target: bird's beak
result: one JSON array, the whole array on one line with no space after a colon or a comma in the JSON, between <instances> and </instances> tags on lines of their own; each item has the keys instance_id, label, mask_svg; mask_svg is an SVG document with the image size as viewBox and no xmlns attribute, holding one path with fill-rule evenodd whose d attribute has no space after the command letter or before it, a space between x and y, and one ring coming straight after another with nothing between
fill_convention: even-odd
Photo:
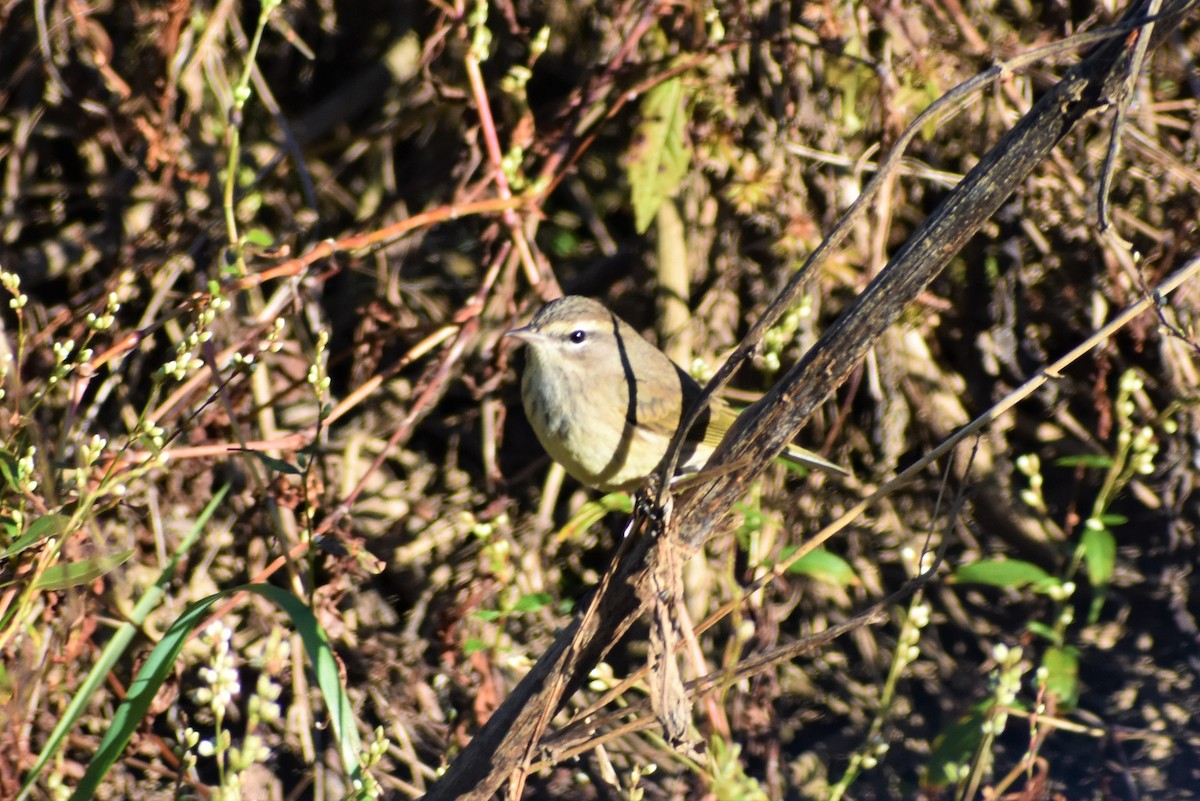
<instances>
[{"instance_id":1,"label":"bird's beak","mask_svg":"<svg viewBox=\"0 0 1200 801\"><path fill-rule=\"evenodd\" d=\"M543 339L542 335L527 326L509 330L504 336L508 337L512 337L525 343L531 343Z\"/></svg>"}]
</instances>

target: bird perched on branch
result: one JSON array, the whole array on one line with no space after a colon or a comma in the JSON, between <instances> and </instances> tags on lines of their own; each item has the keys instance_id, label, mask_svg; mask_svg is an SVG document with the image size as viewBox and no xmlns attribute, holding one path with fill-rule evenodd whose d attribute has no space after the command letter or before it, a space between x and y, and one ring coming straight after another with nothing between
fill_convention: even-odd
<instances>
[{"instance_id":1,"label":"bird perched on branch","mask_svg":"<svg viewBox=\"0 0 1200 801\"><path fill-rule=\"evenodd\" d=\"M530 423L545 450L582 484L607 492L635 489L660 466L682 417L702 391L700 385L665 354L598 301L579 296L566 296L544 304L528 325L506 333L528 345L527 364L521 384L523 404ZM739 414L724 400L713 397L683 443L678 463L679 474L702 469ZM846 470L801 447L789 446L784 458L808 466L844 474Z\"/></svg>"}]
</instances>

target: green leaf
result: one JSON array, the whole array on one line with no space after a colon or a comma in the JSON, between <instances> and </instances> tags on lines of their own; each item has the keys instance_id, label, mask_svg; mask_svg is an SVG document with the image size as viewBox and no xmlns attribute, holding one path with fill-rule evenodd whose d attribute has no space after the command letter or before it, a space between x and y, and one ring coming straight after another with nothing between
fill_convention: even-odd
<instances>
[{"instance_id":1,"label":"green leaf","mask_svg":"<svg viewBox=\"0 0 1200 801\"><path fill-rule=\"evenodd\" d=\"M23 535L17 540L9 545L0 556L0 558L8 558L36 544L49 536L64 534L71 518L69 516L57 513L50 513L37 518L28 527Z\"/></svg>"},{"instance_id":2,"label":"green leaf","mask_svg":"<svg viewBox=\"0 0 1200 801\"><path fill-rule=\"evenodd\" d=\"M739 536L744 536L761 530L764 524L765 518L759 503L739 502L734 505L734 510L742 514L742 522L737 532ZM796 550L793 546L792 551Z\"/></svg>"},{"instance_id":3,"label":"green leaf","mask_svg":"<svg viewBox=\"0 0 1200 801\"><path fill-rule=\"evenodd\" d=\"M995 559L979 561L965 565L957 569L953 575L951 580L962 583L974 583L1000 587L1018 588L1030 585L1041 591L1060 584L1059 580L1035 564L1020 560Z\"/></svg>"},{"instance_id":4,"label":"green leaf","mask_svg":"<svg viewBox=\"0 0 1200 801\"><path fill-rule=\"evenodd\" d=\"M485 650L486 645L480 638L467 638L463 644L463 651L465 655L470 655Z\"/></svg>"},{"instance_id":5,"label":"green leaf","mask_svg":"<svg viewBox=\"0 0 1200 801\"><path fill-rule=\"evenodd\" d=\"M1031 632L1055 644L1061 644L1062 640L1061 635L1052 628L1036 620L1031 620L1026 623L1026 628Z\"/></svg>"},{"instance_id":6,"label":"green leaf","mask_svg":"<svg viewBox=\"0 0 1200 801\"><path fill-rule=\"evenodd\" d=\"M564 228L557 228L551 235L549 250L556 256L560 258L573 258L580 252L582 241L574 232Z\"/></svg>"},{"instance_id":7,"label":"green leaf","mask_svg":"<svg viewBox=\"0 0 1200 801\"><path fill-rule=\"evenodd\" d=\"M135 553L133 548L113 554L101 556L76 562L60 563L47 568L35 583L35 590L59 590L87 583L106 574L128 560Z\"/></svg>"},{"instance_id":8,"label":"green leaf","mask_svg":"<svg viewBox=\"0 0 1200 801\"><path fill-rule=\"evenodd\" d=\"M542 592L526 594L518 600L512 608L514 612L524 613L537 611L552 603L552 598L550 594Z\"/></svg>"},{"instance_id":9,"label":"green leaf","mask_svg":"<svg viewBox=\"0 0 1200 801\"><path fill-rule=\"evenodd\" d=\"M687 115L683 79L677 76L656 86L648 91L642 100L641 109L642 120L635 132L628 159L628 177L637 233L645 233L663 202L672 195L686 174L692 153L686 139Z\"/></svg>"},{"instance_id":10,"label":"green leaf","mask_svg":"<svg viewBox=\"0 0 1200 801\"><path fill-rule=\"evenodd\" d=\"M18 480L17 482L18 469L17 460L11 453L4 449L0 449L0 476L12 491L19 491Z\"/></svg>"},{"instance_id":11,"label":"green leaf","mask_svg":"<svg viewBox=\"0 0 1200 801\"><path fill-rule=\"evenodd\" d=\"M349 700L340 682L337 659L325 634L304 602L282 589L268 585L256 584L226 590L203 599L179 617L149 654L129 688L125 699L117 709L107 730L89 761L86 771L71 797L71 801L84 801L93 797L101 780L118 758L141 723L151 702L163 683L173 670L175 662L194 629L203 623L214 603L240 591L253 592L280 606L290 617L303 642L317 681L325 700L346 773L356 785L363 779L358 758L361 747Z\"/></svg>"},{"instance_id":12,"label":"green leaf","mask_svg":"<svg viewBox=\"0 0 1200 801\"><path fill-rule=\"evenodd\" d=\"M1087 619L1089 623L1095 623L1099 618L1105 599L1105 590L1114 572L1116 553L1116 542L1112 532L1105 528L1095 528L1086 524L1081 542L1085 564L1090 583L1095 590L1090 605Z\"/></svg>"},{"instance_id":13,"label":"green leaf","mask_svg":"<svg viewBox=\"0 0 1200 801\"><path fill-rule=\"evenodd\" d=\"M1060 710L1068 711L1076 706L1079 693L1078 681L1079 659L1079 650L1072 646L1054 647L1048 648L1043 657L1042 665L1045 669L1045 684L1047 692L1055 696L1058 700Z\"/></svg>"},{"instance_id":14,"label":"green leaf","mask_svg":"<svg viewBox=\"0 0 1200 801\"><path fill-rule=\"evenodd\" d=\"M1116 551L1116 543L1113 534L1107 529L1086 527L1082 539L1082 544L1087 571L1090 582L1096 588L1104 588L1110 580L1114 571Z\"/></svg>"},{"instance_id":15,"label":"green leaf","mask_svg":"<svg viewBox=\"0 0 1200 801\"><path fill-rule=\"evenodd\" d=\"M1055 465L1066 467L1080 466L1092 468L1106 469L1112 466L1113 462L1112 458L1108 456L1098 455L1081 455L1077 456L1071 456L1061 457L1055 460Z\"/></svg>"},{"instance_id":16,"label":"green leaf","mask_svg":"<svg viewBox=\"0 0 1200 801\"><path fill-rule=\"evenodd\" d=\"M591 501L583 505L577 513L560 529L555 538L557 542L561 543L569 540L577 534L585 531L591 526L602 519L608 513L614 511L629 515L633 510L633 501L630 495L623 492L607 494L596 501Z\"/></svg>"},{"instance_id":17,"label":"green leaf","mask_svg":"<svg viewBox=\"0 0 1200 801\"><path fill-rule=\"evenodd\" d=\"M841 557L822 548L817 548L799 559L787 568L788 573L806 575L840 587L844 587L858 583L857 576L849 563ZM796 548L785 549L784 556L785 560L789 552Z\"/></svg>"},{"instance_id":18,"label":"green leaf","mask_svg":"<svg viewBox=\"0 0 1200 801\"><path fill-rule=\"evenodd\" d=\"M945 730L935 739L933 749L926 763L922 784L925 789L940 788L955 784L959 781L958 767L971 762L982 740L984 723L988 717L992 703L990 700L979 705L966 716Z\"/></svg>"},{"instance_id":19,"label":"green leaf","mask_svg":"<svg viewBox=\"0 0 1200 801\"><path fill-rule=\"evenodd\" d=\"M500 611L492 609L485 609L483 610L478 610L472 613L472 616L480 620L487 622L491 622L499 619L503 615Z\"/></svg>"},{"instance_id":20,"label":"green leaf","mask_svg":"<svg viewBox=\"0 0 1200 801\"><path fill-rule=\"evenodd\" d=\"M256 246L265 248L274 245L274 239L269 232L260 228L253 228L246 233L245 240L248 243Z\"/></svg>"}]
</instances>

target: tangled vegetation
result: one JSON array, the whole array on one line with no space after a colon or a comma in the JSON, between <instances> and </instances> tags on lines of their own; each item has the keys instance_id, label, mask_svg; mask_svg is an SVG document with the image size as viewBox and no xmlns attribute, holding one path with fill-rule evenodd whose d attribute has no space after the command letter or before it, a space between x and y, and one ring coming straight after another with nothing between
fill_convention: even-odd
<instances>
[{"instance_id":1,"label":"tangled vegetation","mask_svg":"<svg viewBox=\"0 0 1200 801\"><path fill-rule=\"evenodd\" d=\"M727 394L749 404L808 351L971 168L1128 9L1109 3L883 3L302 2L125 4L95 0L0 1L0 798L417 798L428 792L594 590L619 547L634 501L574 486L543 454L519 407L519 352L502 335L560 293L599 296L701 380L709 377L851 205L920 112L971 77L1004 66L948 119L921 128L861 220L807 280L802 301L772 327ZM696 684L681 744L644 707L650 626L635 626L548 725L551 737L600 698L636 721L530 755L525 798L1192 798L1200 796L1200 332L1200 23L1186 4L1163 45L1147 49L1126 95L1076 127L826 401L797 440L850 469L846 478L773 468L756 481L721 532L684 565L679 669ZM865 506L859 503L998 403L983 429ZM839 529L812 549L818 531L851 512Z\"/></svg>"}]
</instances>

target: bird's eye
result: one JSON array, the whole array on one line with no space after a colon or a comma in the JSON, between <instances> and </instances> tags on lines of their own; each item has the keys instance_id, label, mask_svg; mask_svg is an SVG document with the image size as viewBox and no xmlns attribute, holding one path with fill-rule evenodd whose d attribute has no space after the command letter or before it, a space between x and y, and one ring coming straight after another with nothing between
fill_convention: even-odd
<instances>
[{"instance_id":1,"label":"bird's eye","mask_svg":"<svg viewBox=\"0 0 1200 801\"><path fill-rule=\"evenodd\" d=\"M583 330L574 330L569 336L570 341L575 344L582 344L587 338L587 333Z\"/></svg>"}]
</instances>

